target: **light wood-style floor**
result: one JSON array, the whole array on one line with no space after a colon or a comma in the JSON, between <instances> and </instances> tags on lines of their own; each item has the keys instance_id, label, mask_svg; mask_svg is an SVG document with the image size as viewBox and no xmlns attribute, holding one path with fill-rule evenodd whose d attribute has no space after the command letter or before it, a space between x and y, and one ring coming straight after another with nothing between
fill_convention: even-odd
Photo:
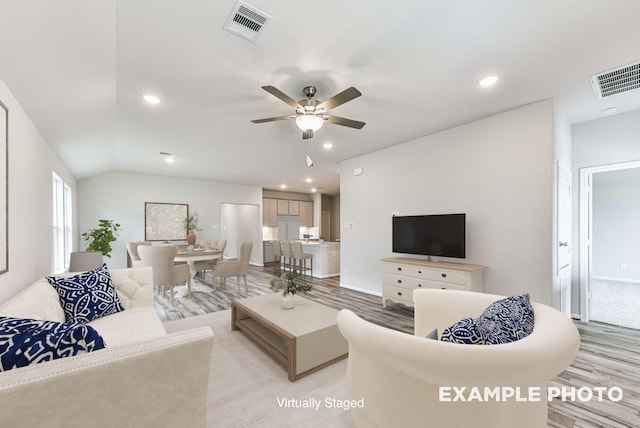
<instances>
[{"instance_id":1,"label":"light wood-style floor","mask_svg":"<svg viewBox=\"0 0 640 428\"><path fill-rule=\"evenodd\" d=\"M579 354L569 368L553 379L549 385L563 387L620 387L624 396L618 403L607 400L600 402L595 399L588 402L553 400L549 406L549 428L640 427L640 331L598 323L577 323L582 341ZM203 283L197 278L194 284L194 291L191 297L176 298L175 305L171 306L169 299L156 296L156 310L164 321L228 309L234 299L273 292L269 287L269 282L274 276L272 269L252 266L248 276L249 290L245 291L244 286L238 293L235 278L228 278L226 290L219 286L216 294L212 293L211 274L206 275ZM338 309L347 308L371 322L411 334L413 333L413 310L400 305L390 304L383 309L379 297L339 287L339 277L326 279L304 278L315 287L306 297L313 299Z\"/></svg>"}]
</instances>

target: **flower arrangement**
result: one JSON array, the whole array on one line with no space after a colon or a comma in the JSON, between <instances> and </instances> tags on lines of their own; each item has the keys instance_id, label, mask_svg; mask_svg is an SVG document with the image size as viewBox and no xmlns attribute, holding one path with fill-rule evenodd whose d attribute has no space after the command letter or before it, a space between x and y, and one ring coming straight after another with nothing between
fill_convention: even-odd
<instances>
[{"instance_id":1,"label":"flower arrangement","mask_svg":"<svg viewBox=\"0 0 640 428\"><path fill-rule=\"evenodd\" d=\"M187 233L194 231L198 231L203 230L198 227L198 224L199 220L198 213L194 211L191 215L186 217L183 221L183 225Z\"/></svg>"}]
</instances>

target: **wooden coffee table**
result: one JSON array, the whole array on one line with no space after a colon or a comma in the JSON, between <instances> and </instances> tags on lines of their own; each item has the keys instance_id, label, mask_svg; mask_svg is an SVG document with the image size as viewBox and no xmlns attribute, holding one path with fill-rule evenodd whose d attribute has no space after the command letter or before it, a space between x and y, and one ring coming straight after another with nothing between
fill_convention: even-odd
<instances>
[{"instance_id":1,"label":"wooden coffee table","mask_svg":"<svg viewBox=\"0 0 640 428\"><path fill-rule=\"evenodd\" d=\"M295 296L295 309L282 310L280 304L282 297L281 292L235 300L232 304L232 330L240 330L288 368L288 379L292 382L347 357L348 353L348 343L337 327L337 310L300 296Z\"/></svg>"}]
</instances>

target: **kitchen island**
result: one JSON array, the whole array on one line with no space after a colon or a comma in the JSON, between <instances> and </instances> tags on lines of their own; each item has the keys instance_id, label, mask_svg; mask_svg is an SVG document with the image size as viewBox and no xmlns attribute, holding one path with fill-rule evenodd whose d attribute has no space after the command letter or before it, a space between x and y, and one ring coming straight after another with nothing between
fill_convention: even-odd
<instances>
[{"instance_id":1,"label":"kitchen island","mask_svg":"<svg viewBox=\"0 0 640 428\"><path fill-rule=\"evenodd\" d=\"M302 241L303 253L313 254L313 277L320 278L324 278L338 276L340 275L340 242L326 242L310 241L308 242ZM307 260L307 268L311 265Z\"/></svg>"}]
</instances>

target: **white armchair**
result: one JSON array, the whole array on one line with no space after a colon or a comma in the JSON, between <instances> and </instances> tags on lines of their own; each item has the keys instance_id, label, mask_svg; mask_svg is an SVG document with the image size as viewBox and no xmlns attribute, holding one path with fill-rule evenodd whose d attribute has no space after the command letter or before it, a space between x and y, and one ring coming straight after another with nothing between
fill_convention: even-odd
<instances>
[{"instance_id":1,"label":"white armchair","mask_svg":"<svg viewBox=\"0 0 640 428\"><path fill-rule=\"evenodd\" d=\"M224 260L217 263L213 274L213 279L214 293L216 290L217 277L223 277L223 287L226 287L226 277L231 276L237 276L237 287L240 292L240 278L244 278L245 288L248 290L247 280L246 280L253 243L251 242L246 242L241 244L240 251L240 255L239 259Z\"/></svg>"},{"instance_id":2,"label":"white armchair","mask_svg":"<svg viewBox=\"0 0 640 428\"><path fill-rule=\"evenodd\" d=\"M478 317L489 304L504 296L462 291L432 289L414 290L415 318L415 335L409 335L367 322L348 310L342 310L338 316L338 326L349 343L349 355L347 377L351 399L364 399L365 407L352 409L354 419L358 427L385 427L389 426L420 427L538 428L546 426L547 417L546 382L568 367L577 354L580 340L578 332L572 321L557 310L541 304L532 303L535 315L534 331L525 338L512 343L496 345L463 345L427 339L426 335L436 327L440 334L443 329L466 317ZM517 387L526 392L530 386L539 388L542 395L539 401L517 402L513 400L501 402L495 400L439 402L440 386L473 388Z\"/></svg>"}]
</instances>

